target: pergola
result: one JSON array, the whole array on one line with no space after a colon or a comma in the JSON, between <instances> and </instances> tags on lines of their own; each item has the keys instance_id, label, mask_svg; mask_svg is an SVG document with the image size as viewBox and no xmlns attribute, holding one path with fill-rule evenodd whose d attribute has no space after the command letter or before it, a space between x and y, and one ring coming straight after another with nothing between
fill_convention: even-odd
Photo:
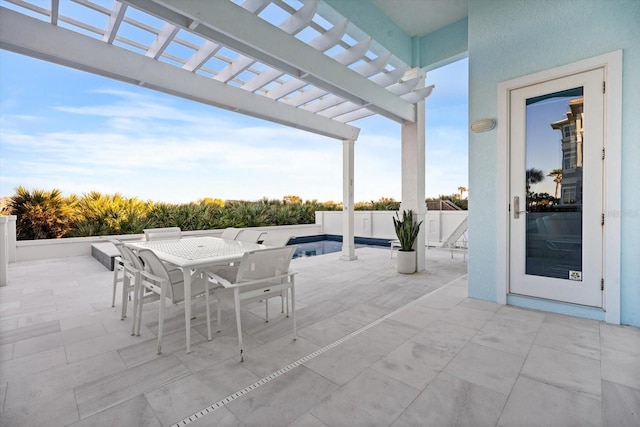
<instances>
[{"instance_id":1,"label":"pergola","mask_svg":"<svg viewBox=\"0 0 640 427\"><path fill-rule=\"evenodd\" d=\"M20 0L9 0L6 7L0 7L0 48L211 105L343 141L343 237L342 260L356 260L354 241L354 145L360 130L348 123L377 113L402 125L402 209L413 209L419 222L425 215L425 120L424 101L434 87L425 87L425 72L419 68L412 68L322 0L123 0L76 0L72 2L52 0L46 6ZM417 244L418 271L424 269L424 244ZM424 226L418 241L424 243Z\"/></svg>"}]
</instances>

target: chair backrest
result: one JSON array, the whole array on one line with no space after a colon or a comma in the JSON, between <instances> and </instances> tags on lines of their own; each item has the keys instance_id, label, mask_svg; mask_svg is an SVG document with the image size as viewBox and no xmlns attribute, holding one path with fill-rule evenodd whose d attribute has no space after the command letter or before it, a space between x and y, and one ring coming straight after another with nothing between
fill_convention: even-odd
<instances>
[{"instance_id":1,"label":"chair backrest","mask_svg":"<svg viewBox=\"0 0 640 427\"><path fill-rule=\"evenodd\" d=\"M241 230L237 228L231 227L229 227L222 231L221 238L231 240L235 240L238 236Z\"/></svg>"},{"instance_id":2,"label":"chair backrest","mask_svg":"<svg viewBox=\"0 0 640 427\"><path fill-rule=\"evenodd\" d=\"M288 247L260 249L251 251L245 253L239 267L236 279L236 283L240 283L248 281L267 279L271 277L276 277L288 273L290 263L297 246L286 246Z\"/></svg>"},{"instance_id":3,"label":"chair backrest","mask_svg":"<svg viewBox=\"0 0 640 427\"><path fill-rule=\"evenodd\" d=\"M122 244L121 244L119 248L124 260L128 263L134 268L141 271L144 270L144 267L141 260L135 252L130 248Z\"/></svg>"},{"instance_id":4,"label":"chair backrest","mask_svg":"<svg viewBox=\"0 0 640 427\"><path fill-rule=\"evenodd\" d=\"M160 278L168 283L167 298L175 302L174 296L172 279L164 264L162 262L152 250L148 249L140 249L137 254L142 260L144 262L145 270L151 274Z\"/></svg>"},{"instance_id":5,"label":"chair backrest","mask_svg":"<svg viewBox=\"0 0 640 427\"><path fill-rule=\"evenodd\" d=\"M263 239L262 244L268 247L282 247L286 246L289 241L292 237L288 235L277 235L273 236L269 233L267 233L267 236Z\"/></svg>"},{"instance_id":6,"label":"chair backrest","mask_svg":"<svg viewBox=\"0 0 640 427\"><path fill-rule=\"evenodd\" d=\"M180 227L167 227L165 228L144 229L145 238L147 241L154 240L177 240L181 239L182 235Z\"/></svg>"},{"instance_id":7,"label":"chair backrest","mask_svg":"<svg viewBox=\"0 0 640 427\"><path fill-rule=\"evenodd\" d=\"M244 242L253 243L257 243L262 235L266 233L264 231L252 229L244 229L235 240Z\"/></svg>"}]
</instances>

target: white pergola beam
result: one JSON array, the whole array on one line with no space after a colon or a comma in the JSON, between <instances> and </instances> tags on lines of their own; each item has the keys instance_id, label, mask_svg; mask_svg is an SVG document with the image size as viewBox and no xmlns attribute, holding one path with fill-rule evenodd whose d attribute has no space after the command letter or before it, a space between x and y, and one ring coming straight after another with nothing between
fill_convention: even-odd
<instances>
[{"instance_id":1,"label":"white pergola beam","mask_svg":"<svg viewBox=\"0 0 640 427\"><path fill-rule=\"evenodd\" d=\"M243 54L325 90L352 102L357 105L365 105L374 112L401 123L415 121L415 106L405 101L320 52L316 50L244 9L228 1L170 0L126 0L125 2L150 14L180 27L188 28L194 20L200 23L193 31L203 37L220 43Z\"/></svg>"},{"instance_id":2,"label":"white pergola beam","mask_svg":"<svg viewBox=\"0 0 640 427\"><path fill-rule=\"evenodd\" d=\"M127 7L127 6L117 1L116 1L111 12L105 33L102 40L109 44L112 44L116 36L124 17Z\"/></svg>"},{"instance_id":3,"label":"white pergola beam","mask_svg":"<svg viewBox=\"0 0 640 427\"><path fill-rule=\"evenodd\" d=\"M0 6L0 48L77 69L138 85L142 83L149 88L206 104L239 112L248 115L333 138L356 140L359 133L358 128L340 123L232 86L214 80L101 41L27 16Z\"/></svg>"}]
</instances>

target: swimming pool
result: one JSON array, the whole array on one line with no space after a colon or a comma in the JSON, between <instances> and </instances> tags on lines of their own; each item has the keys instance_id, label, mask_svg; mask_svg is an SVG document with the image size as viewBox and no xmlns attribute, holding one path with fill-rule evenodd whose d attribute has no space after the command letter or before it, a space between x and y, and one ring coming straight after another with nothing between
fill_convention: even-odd
<instances>
[{"instance_id":1,"label":"swimming pool","mask_svg":"<svg viewBox=\"0 0 640 427\"><path fill-rule=\"evenodd\" d=\"M294 254L294 258L314 256L319 255L338 252L342 251L342 236L332 235L318 235L314 236L306 236L291 239L287 245L297 245L298 247ZM361 238L356 236L355 241L355 247L372 246L381 246L388 247L389 241L385 239Z\"/></svg>"}]
</instances>

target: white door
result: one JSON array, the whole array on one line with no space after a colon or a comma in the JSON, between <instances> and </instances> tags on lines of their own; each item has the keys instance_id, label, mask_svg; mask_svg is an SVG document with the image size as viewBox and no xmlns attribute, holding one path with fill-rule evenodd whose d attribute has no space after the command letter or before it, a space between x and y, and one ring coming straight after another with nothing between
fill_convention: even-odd
<instances>
[{"instance_id":1,"label":"white door","mask_svg":"<svg viewBox=\"0 0 640 427\"><path fill-rule=\"evenodd\" d=\"M603 277L603 160L604 155L603 126L604 121L603 68L593 70L517 89L510 92L510 127L509 131L510 165L510 261L510 293L597 307L603 307L601 284Z\"/></svg>"}]
</instances>

